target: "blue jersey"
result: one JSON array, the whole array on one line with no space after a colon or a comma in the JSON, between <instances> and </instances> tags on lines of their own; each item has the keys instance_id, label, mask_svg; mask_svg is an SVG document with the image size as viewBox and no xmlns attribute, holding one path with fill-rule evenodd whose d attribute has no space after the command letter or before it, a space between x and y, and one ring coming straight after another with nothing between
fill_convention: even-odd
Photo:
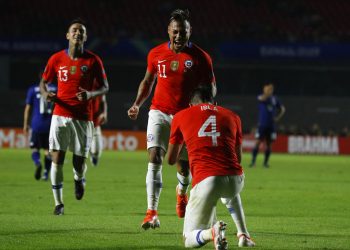
<instances>
[{"instance_id":1,"label":"blue jersey","mask_svg":"<svg viewBox=\"0 0 350 250\"><path fill-rule=\"evenodd\" d=\"M280 109L282 105L279 101L276 96L272 96L263 101L259 100L259 96L258 98L258 102L259 102L258 106L259 112L259 124L258 122L259 127L263 127L274 128L274 117L276 116L276 112Z\"/></svg>"},{"instance_id":2,"label":"blue jersey","mask_svg":"<svg viewBox=\"0 0 350 250\"><path fill-rule=\"evenodd\" d=\"M32 110L31 121L31 127L33 132L37 132L42 133L49 132L50 128L52 114L53 106L53 102L48 102L42 98L40 92L40 88L38 84L37 84L30 87L27 92L26 104L31 106ZM49 83L47 86L48 91L56 93L57 89L56 85Z\"/></svg>"}]
</instances>

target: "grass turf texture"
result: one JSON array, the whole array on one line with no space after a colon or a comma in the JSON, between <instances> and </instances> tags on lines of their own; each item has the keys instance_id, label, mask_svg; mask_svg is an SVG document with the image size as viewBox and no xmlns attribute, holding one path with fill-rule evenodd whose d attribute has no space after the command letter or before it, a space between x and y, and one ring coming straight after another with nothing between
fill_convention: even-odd
<instances>
[{"instance_id":1,"label":"grass turf texture","mask_svg":"<svg viewBox=\"0 0 350 250\"><path fill-rule=\"evenodd\" d=\"M0 249L169 249L183 249L182 238L182 219L178 219L175 214L175 189L176 183L175 168L164 165L163 170L163 188L159 208L161 228L156 230L143 231L140 227L146 208L145 180L147 157L146 152L105 152L98 167L89 167L87 175L87 184L85 196L81 201L75 201L71 160L69 152L64 169L64 192L65 216L56 216L52 214L54 206L50 183L42 181L34 181L34 170L28 150L16 150L0 149L0 191ZM245 167L246 183L242 195L248 228L257 245L256 249L350 249L350 157L330 156L315 156L281 155L273 154L271 160L271 169L263 169L259 161L256 168ZM230 249L237 248L237 240L234 236L235 227L223 204L218 204L218 217L228 223L228 240ZM250 156L244 154L243 165L247 167ZM212 249L211 242L203 249Z\"/></svg>"}]
</instances>

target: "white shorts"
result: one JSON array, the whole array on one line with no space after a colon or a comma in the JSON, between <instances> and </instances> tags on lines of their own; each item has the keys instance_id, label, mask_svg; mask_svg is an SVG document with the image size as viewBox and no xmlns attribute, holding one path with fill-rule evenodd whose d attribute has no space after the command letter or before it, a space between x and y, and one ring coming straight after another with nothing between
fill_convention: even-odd
<instances>
[{"instance_id":1,"label":"white shorts","mask_svg":"<svg viewBox=\"0 0 350 250\"><path fill-rule=\"evenodd\" d=\"M231 199L241 192L243 188L244 184L244 175L234 175L230 176L211 176L203 180L199 183L191 190L190 194L190 198L188 204L186 208L186 212L184 220L184 224L183 235L190 232L194 230L209 229L216 221L216 207L217 201L221 198L227 199Z\"/></svg>"},{"instance_id":2,"label":"white shorts","mask_svg":"<svg viewBox=\"0 0 350 250\"><path fill-rule=\"evenodd\" d=\"M77 120L73 118L63 117L64 116L53 115L52 117L50 130L49 141L49 145L50 151L57 150L67 151L68 149L73 152L73 154L87 158L90 149L92 138L93 130L94 126L92 121L87 121Z\"/></svg>"},{"instance_id":3,"label":"white shorts","mask_svg":"<svg viewBox=\"0 0 350 250\"><path fill-rule=\"evenodd\" d=\"M167 151L169 142L171 123L174 115L169 115L162 112L158 110L150 110L148 116L149 114L147 129L147 149L154 147L158 147L162 148L166 153ZM188 160L188 156L186 146L183 146L179 158L182 160Z\"/></svg>"},{"instance_id":4,"label":"white shorts","mask_svg":"<svg viewBox=\"0 0 350 250\"><path fill-rule=\"evenodd\" d=\"M91 146L90 153L98 157L100 157L102 153L103 147L103 141L101 128L102 127L98 126L94 128L93 132L93 136Z\"/></svg>"}]
</instances>

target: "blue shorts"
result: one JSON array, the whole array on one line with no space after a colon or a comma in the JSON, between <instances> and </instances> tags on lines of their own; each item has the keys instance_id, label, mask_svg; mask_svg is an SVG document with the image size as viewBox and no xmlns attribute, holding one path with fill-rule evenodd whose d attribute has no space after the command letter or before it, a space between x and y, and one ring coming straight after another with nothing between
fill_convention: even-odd
<instances>
[{"instance_id":1,"label":"blue shorts","mask_svg":"<svg viewBox=\"0 0 350 250\"><path fill-rule=\"evenodd\" d=\"M32 131L32 133L30 141L30 148L43 149L49 149L49 132L44 133L38 132L36 132Z\"/></svg>"},{"instance_id":2,"label":"blue shorts","mask_svg":"<svg viewBox=\"0 0 350 250\"><path fill-rule=\"evenodd\" d=\"M272 127L258 127L258 128L255 134L255 138L261 140L267 140L274 141L277 137L277 135L274 128Z\"/></svg>"}]
</instances>

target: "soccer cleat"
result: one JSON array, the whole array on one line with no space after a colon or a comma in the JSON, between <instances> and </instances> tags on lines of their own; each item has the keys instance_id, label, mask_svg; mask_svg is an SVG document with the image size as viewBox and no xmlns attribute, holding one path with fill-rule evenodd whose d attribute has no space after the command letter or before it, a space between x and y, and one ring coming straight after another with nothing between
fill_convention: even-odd
<instances>
[{"instance_id":1,"label":"soccer cleat","mask_svg":"<svg viewBox=\"0 0 350 250\"><path fill-rule=\"evenodd\" d=\"M42 180L47 181L48 179L48 172L45 170L41 178Z\"/></svg>"},{"instance_id":2,"label":"soccer cleat","mask_svg":"<svg viewBox=\"0 0 350 250\"><path fill-rule=\"evenodd\" d=\"M75 184L75 195L77 200L81 200L83 198L85 186L85 181L86 180L82 179L78 181L74 180Z\"/></svg>"},{"instance_id":3,"label":"soccer cleat","mask_svg":"<svg viewBox=\"0 0 350 250\"><path fill-rule=\"evenodd\" d=\"M38 166L36 166L35 172L34 176L36 180L39 180L41 176L42 166L40 165Z\"/></svg>"},{"instance_id":4,"label":"soccer cleat","mask_svg":"<svg viewBox=\"0 0 350 250\"><path fill-rule=\"evenodd\" d=\"M141 226L144 230L148 230L150 228L154 229L158 227L159 229L160 225L160 222L158 218L158 215L157 210L152 210L148 209L146 213L146 215L141 225Z\"/></svg>"},{"instance_id":5,"label":"soccer cleat","mask_svg":"<svg viewBox=\"0 0 350 250\"><path fill-rule=\"evenodd\" d=\"M53 215L63 215L64 213L64 205L62 204L60 204L56 206L53 213L55 214Z\"/></svg>"},{"instance_id":6,"label":"soccer cleat","mask_svg":"<svg viewBox=\"0 0 350 250\"><path fill-rule=\"evenodd\" d=\"M251 238L244 234L242 234L238 236L239 240L238 245L238 247L254 247L255 245L255 243Z\"/></svg>"},{"instance_id":7,"label":"soccer cleat","mask_svg":"<svg viewBox=\"0 0 350 250\"><path fill-rule=\"evenodd\" d=\"M225 235L226 223L225 223L222 221L217 221L212 228L212 236L215 250L224 250L228 249L228 244L226 240Z\"/></svg>"},{"instance_id":8,"label":"soccer cleat","mask_svg":"<svg viewBox=\"0 0 350 250\"><path fill-rule=\"evenodd\" d=\"M186 208L188 202L188 198L187 194L181 195L179 194L178 189L178 185L176 188L176 195L177 199L176 208L176 212L179 218L183 218L185 216Z\"/></svg>"}]
</instances>

